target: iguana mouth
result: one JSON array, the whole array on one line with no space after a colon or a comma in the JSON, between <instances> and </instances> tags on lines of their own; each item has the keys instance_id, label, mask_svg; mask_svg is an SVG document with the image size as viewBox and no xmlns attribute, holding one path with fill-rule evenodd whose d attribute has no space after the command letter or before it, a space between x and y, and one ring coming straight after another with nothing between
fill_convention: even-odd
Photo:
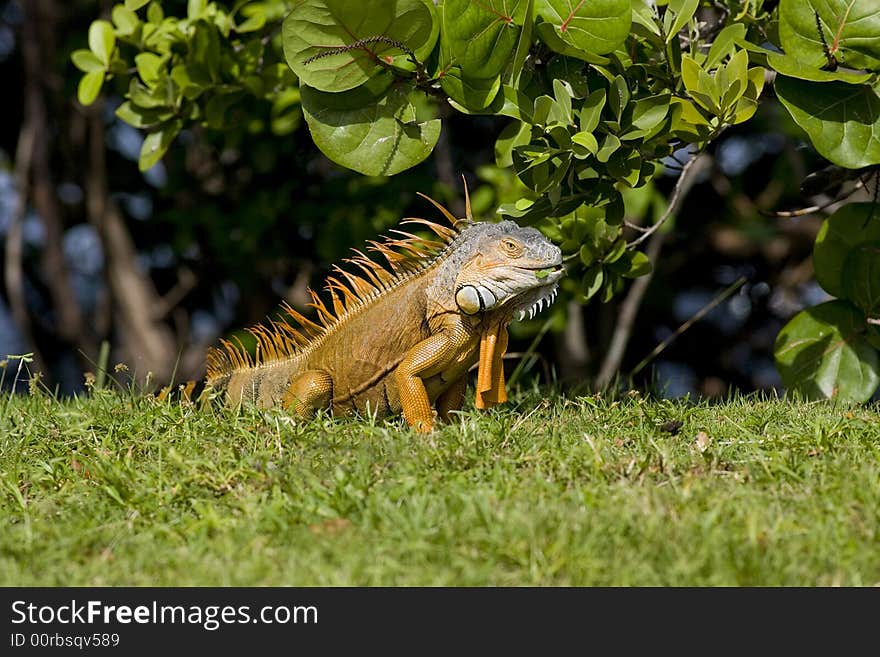
<instances>
[{"instance_id":1,"label":"iguana mouth","mask_svg":"<svg viewBox=\"0 0 880 657\"><path fill-rule=\"evenodd\" d=\"M539 297L530 305L524 308L519 309L516 313L516 318L521 321L528 315L529 319L534 318L535 314L544 309L545 305L549 308L555 299L558 293L558 286L554 283L561 275L561 270L559 275L550 283L546 287L547 293Z\"/></svg>"},{"instance_id":2,"label":"iguana mouth","mask_svg":"<svg viewBox=\"0 0 880 657\"><path fill-rule=\"evenodd\" d=\"M548 266L522 267L522 269L533 271L540 282L529 292L523 295L513 314L519 320L523 320L528 316L530 320L539 312L552 304L558 293L558 281L564 274L563 264L560 260Z\"/></svg>"},{"instance_id":3,"label":"iguana mouth","mask_svg":"<svg viewBox=\"0 0 880 657\"><path fill-rule=\"evenodd\" d=\"M537 272L543 272L547 275L556 274L561 274L563 269L563 265L561 261L555 262L549 265L545 264L529 266L520 265L518 268L525 270Z\"/></svg>"}]
</instances>

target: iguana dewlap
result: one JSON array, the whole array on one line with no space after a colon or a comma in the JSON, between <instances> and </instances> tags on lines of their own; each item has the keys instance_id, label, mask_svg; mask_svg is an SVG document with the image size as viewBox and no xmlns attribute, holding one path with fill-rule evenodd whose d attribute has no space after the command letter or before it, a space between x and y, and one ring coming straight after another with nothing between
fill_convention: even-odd
<instances>
[{"instance_id":1,"label":"iguana dewlap","mask_svg":"<svg viewBox=\"0 0 880 657\"><path fill-rule=\"evenodd\" d=\"M479 362L475 406L485 409L506 400L502 357L507 347L507 326L515 315L533 314L554 300L561 271L561 251L533 228L522 228L513 222L487 223L460 222L438 205L452 224L451 228L416 218L407 221L429 227L441 240L430 240L397 230L398 237L370 243L368 249L381 254L388 263L385 267L358 252L350 261L364 272L358 275L336 268L337 275L327 278L330 307L311 291L317 321L311 321L289 307L285 308L297 324L275 323L248 329L258 340L255 356L225 341L222 348L209 350L207 383L212 390L223 392L229 404L254 403L262 407L281 406L298 417L307 417L324 408L336 414L367 413L383 416L402 412L408 423L423 432L433 429L434 408L442 421L462 406L469 368Z\"/></svg>"}]
</instances>

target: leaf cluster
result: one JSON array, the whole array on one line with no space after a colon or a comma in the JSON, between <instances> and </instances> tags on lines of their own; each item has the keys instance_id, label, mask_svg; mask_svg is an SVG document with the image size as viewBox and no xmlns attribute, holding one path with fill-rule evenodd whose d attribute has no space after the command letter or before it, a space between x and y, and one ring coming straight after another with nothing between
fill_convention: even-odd
<instances>
[{"instance_id":1,"label":"leaf cluster","mask_svg":"<svg viewBox=\"0 0 880 657\"><path fill-rule=\"evenodd\" d=\"M271 130L278 135L289 134L300 122L299 91L296 87L296 77L281 57L277 34L281 19L287 12L287 5L281 1L238 2L231 10L208 0L188 0L186 17L166 16L162 3L155 0L128 0L112 8L111 21L95 20L89 28L89 48L72 52L72 61L84 74L78 86L78 100L85 105L94 103L106 82L115 76L126 80L125 101L116 110L116 115L130 125L147 130L139 158L139 169L145 170L158 163L183 127L196 123L221 131L234 125L236 118L230 109L252 97L271 104Z\"/></svg>"}]
</instances>

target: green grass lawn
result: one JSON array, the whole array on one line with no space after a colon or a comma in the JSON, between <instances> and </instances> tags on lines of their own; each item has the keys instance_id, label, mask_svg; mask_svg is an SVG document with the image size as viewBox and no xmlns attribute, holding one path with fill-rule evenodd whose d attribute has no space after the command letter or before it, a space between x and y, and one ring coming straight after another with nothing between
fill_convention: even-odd
<instances>
[{"instance_id":1,"label":"green grass lawn","mask_svg":"<svg viewBox=\"0 0 880 657\"><path fill-rule=\"evenodd\" d=\"M276 413L210 411L140 396L100 391L89 397L60 402L46 395L0 397L0 585L880 585L880 415L877 408L747 398L717 404L659 401L630 396L614 401L593 397L543 397L533 391L490 413L466 412L457 423L426 437L404 429L400 421L377 422L322 418L298 426Z\"/></svg>"}]
</instances>

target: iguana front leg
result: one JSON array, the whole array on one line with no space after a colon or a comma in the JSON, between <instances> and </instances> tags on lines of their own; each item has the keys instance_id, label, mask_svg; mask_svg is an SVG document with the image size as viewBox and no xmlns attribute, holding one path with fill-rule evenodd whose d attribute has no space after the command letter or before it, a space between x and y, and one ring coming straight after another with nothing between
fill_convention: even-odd
<instances>
[{"instance_id":1,"label":"iguana front leg","mask_svg":"<svg viewBox=\"0 0 880 657\"><path fill-rule=\"evenodd\" d=\"M476 408L485 409L507 401L503 364L503 356L506 351L508 343L508 333L504 324L499 323L487 328L481 338L478 374L475 401Z\"/></svg>"},{"instance_id":2,"label":"iguana front leg","mask_svg":"<svg viewBox=\"0 0 880 657\"><path fill-rule=\"evenodd\" d=\"M467 341L467 335L457 331L445 331L432 336L417 344L409 350L395 371L395 380L397 384L403 414L408 424L420 432L430 432L433 427L433 413L425 386L424 379L439 373L451 364L460 354Z\"/></svg>"},{"instance_id":3,"label":"iguana front leg","mask_svg":"<svg viewBox=\"0 0 880 657\"><path fill-rule=\"evenodd\" d=\"M329 373L319 370L308 370L295 377L284 394L282 401L282 407L287 410L291 410L296 417L307 418L313 416L321 408L329 409L332 397L333 382Z\"/></svg>"},{"instance_id":4,"label":"iguana front leg","mask_svg":"<svg viewBox=\"0 0 880 657\"><path fill-rule=\"evenodd\" d=\"M450 411L460 410L463 404L467 383L467 374L452 383L450 387L439 396L436 401L436 408L439 418L444 422L449 422L450 418Z\"/></svg>"}]
</instances>

